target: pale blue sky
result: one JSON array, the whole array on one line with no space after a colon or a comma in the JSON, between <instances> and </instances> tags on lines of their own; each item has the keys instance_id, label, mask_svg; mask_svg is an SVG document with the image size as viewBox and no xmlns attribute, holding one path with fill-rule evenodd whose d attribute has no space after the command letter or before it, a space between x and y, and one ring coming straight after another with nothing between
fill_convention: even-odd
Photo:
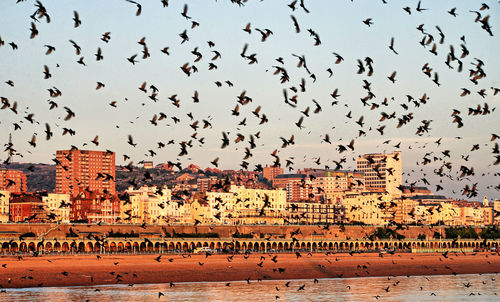
<instances>
[{"instance_id":1,"label":"pale blue sky","mask_svg":"<svg viewBox=\"0 0 500 302\"><path fill-rule=\"evenodd\" d=\"M120 155L129 154L134 162L141 161L149 148L156 151L155 163L180 160L184 164L195 163L205 168L213 158L220 157L221 168L238 169L249 134L261 131L261 138L249 161L252 169L256 163L271 164L274 159L268 154L279 148L282 163L293 155L296 169L315 165L313 158L321 157L322 166L347 155L346 168L355 168L352 158L361 153L392 151L395 144L401 140L405 171L419 170L404 178L411 182L432 174L442 161L425 166L422 172L417 164L427 152L451 150L454 178L460 165L475 168L476 176L470 180L445 181L446 193L458 192L467 184L480 182L479 194L500 198L500 192L492 187L500 184L499 166L493 166L491 133L500 134L498 110L484 116L467 116L467 108L486 102L492 107L499 105L500 95L493 96L490 87L499 87L500 71L498 52L499 4L495 1L485 1L491 8L480 13L491 16L489 22L495 35L491 37L474 20L476 15L468 10L478 10L481 4L476 1L422 1L422 6L429 9L421 13L415 11L418 1L340 1L304 1L311 14L306 14L298 5L294 12L286 5L292 1L249 1L243 8L226 1L170 1L166 9L158 1L137 1L143 4L142 15L135 17L136 6L125 1L43 1L53 21L48 24L43 20L36 24L40 35L29 40L31 16L35 9L33 0L15 4L16 0L0 1L0 37L6 42L0 49L0 95L18 103L18 115L7 109L0 112L0 141L7 142L9 132L13 133L15 148L24 155L16 161L50 162L56 150L86 143L93 149L117 151L117 164L124 164ZM198 137L206 137L204 146L195 143L188 156L178 157L180 142L190 140L189 112L193 112L194 120L211 119L213 129L198 129ZM459 57L462 34L471 55L463 59L464 71L450 70L444 63L451 43ZM415 29L420 24L438 40L437 24L446 36L444 44L437 44L438 57L419 44L422 34ZM305 93L298 93L298 107L294 109L284 103L282 89L299 85L301 77L307 80ZM380 104L386 96L390 105L371 110L359 101L367 92L361 87L364 79L369 80L376 98L370 101ZM468 72L475 57L484 60L486 76L477 86L468 80ZM381 111L396 112L397 117L413 112L413 120L406 126L396 129L397 119L379 122ZM282 85L272 73L277 57L283 57L291 81ZM374 60L374 76L357 75L357 60L368 56ZM193 64L195 57L191 52L197 46L204 58L195 64L200 71L188 77L178 68L185 63ZM144 80L160 89L157 104L137 89ZM240 117L230 115L242 90L253 99L253 103L240 107ZM55 100L60 106L49 112L47 88L58 87L64 94ZM292 54L305 55L308 67L318 77L315 84L305 70L296 68L298 60ZM426 62L438 73L441 85L437 87L420 69ZM239 55L245 43L249 43L248 54L257 53L258 64L250 65ZM405 101L407 94L419 99L425 92L430 98L427 104L416 108ZM337 154L336 145L347 143L356 137L355 152ZM260 105L270 122L259 127L259 120L250 112ZM308 105L311 109L310 116L304 120L305 129L300 131L294 124ZM420 137L414 134L422 120L432 120L429 132ZM81 66L69 38L80 44L87 67ZM465 126L458 130L450 115L453 109L460 110ZM185 2L189 5L188 15L201 24L192 30L191 23L180 15ZM142 46L137 43L144 35L152 56L142 61ZM222 131L230 131L231 145L224 150L220 149ZM223 57L213 62L219 68L208 72L208 65L213 54L211 50L218 50ZM255 28L269 28L274 33L263 43ZM45 121L50 124L55 135L48 143L43 134ZM148 120L163 111L169 118L153 126ZM40 125L31 125L23 119L26 106ZM360 127L354 122L364 115L366 136L357 138ZM288 138L295 134L295 144L282 150L280 137ZM156 142L174 139L176 143L161 150L156 149ZM64 105L76 112L75 119L64 121ZM330 92L339 88L339 105L331 106ZM322 44L317 47L308 32L309 27L319 34ZM82 26L73 28L73 10L79 11ZM62 126L77 130L76 136L61 136ZM168 98L175 93L181 101L180 109L173 106ZM235 86L217 88L213 82L230 80ZM301 27L301 34L295 33L291 18L293 13ZM38 135L37 148L32 148L27 142L36 131ZM312 98L322 105L323 112L314 115ZM346 61L336 66L332 51L341 54ZM127 144L127 134L132 134L138 145L135 149ZM50 67L52 78L43 80L43 65ZM181 45L180 32L188 30L189 41ZM45 43L56 47L56 52L45 56ZM138 62L134 67L125 58L138 53ZM245 142L234 144L235 133L246 135ZM97 62L94 55L100 46L105 60ZM109 31L112 39L107 44L100 40L102 34ZM195 89L200 93L200 103L194 104L191 98ZM384 136L368 129L386 125ZM391 37L395 37L396 56L388 48ZM471 96L459 97L462 86L472 91ZM396 84L392 84L386 77L397 70ZM320 143L325 133L329 134L333 144ZM14 132L12 123L21 121L22 130ZM98 134L100 144L97 148L89 142ZM458 8L456 19L446 12L454 7ZM370 28L361 22L370 17L374 23ZM484 88L488 96L484 99L475 92ZM241 31L251 21L252 34ZM97 81L103 82L107 87L95 91ZM16 52L8 45L12 40L20 47ZM175 126L170 116L177 116L182 121ZM480 150L469 152L473 144L480 144ZM247 127L236 126L245 116ZM159 51L169 46L170 57ZM402 10L406 6L411 6L411 16ZM443 142L439 148L433 142L441 137ZM328 79L327 68L332 68L334 76ZM469 163L460 158L471 152ZM209 39L216 45L211 49L206 45ZM14 81L14 88L3 83L8 80ZM112 101L117 101L117 109L107 105ZM401 106L402 102L411 106L406 112ZM435 185L440 178L429 177ZM353 119L344 117L351 110ZM391 143L382 145L383 141L391 139Z\"/></svg>"}]
</instances>

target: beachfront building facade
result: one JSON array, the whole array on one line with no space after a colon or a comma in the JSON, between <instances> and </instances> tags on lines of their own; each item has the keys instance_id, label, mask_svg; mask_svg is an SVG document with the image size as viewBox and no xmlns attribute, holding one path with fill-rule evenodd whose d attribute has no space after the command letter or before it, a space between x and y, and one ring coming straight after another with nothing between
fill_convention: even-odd
<instances>
[{"instance_id":1,"label":"beachfront building facade","mask_svg":"<svg viewBox=\"0 0 500 302\"><path fill-rule=\"evenodd\" d=\"M26 222L35 223L46 222L47 217L40 194L34 193L28 193L16 194L12 193L10 197L9 210L9 217L10 221L15 222Z\"/></svg>"},{"instance_id":2,"label":"beachfront building facade","mask_svg":"<svg viewBox=\"0 0 500 302\"><path fill-rule=\"evenodd\" d=\"M413 214L417 223L426 225L433 224L437 224L448 225L453 226L462 224L461 217L460 209L456 207L449 203L439 202L441 203L425 204L421 204L414 207Z\"/></svg>"},{"instance_id":3,"label":"beachfront building facade","mask_svg":"<svg viewBox=\"0 0 500 302\"><path fill-rule=\"evenodd\" d=\"M235 202L234 211L234 215L236 219L236 224L284 224L285 219L288 218L286 190L284 190L253 189L242 186L232 186L230 191L234 193Z\"/></svg>"},{"instance_id":4,"label":"beachfront building facade","mask_svg":"<svg viewBox=\"0 0 500 302\"><path fill-rule=\"evenodd\" d=\"M234 224L234 216L233 211L236 200L233 192L206 192L204 199L207 203L209 208L208 218L215 224Z\"/></svg>"},{"instance_id":5,"label":"beachfront building facade","mask_svg":"<svg viewBox=\"0 0 500 302\"><path fill-rule=\"evenodd\" d=\"M9 208L10 196L10 192L5 190L0 190L0 223L5 223L9 221Z\"/></svg>"},{"instance_id":6,"label":"beachfront building facade","mask_svg":"<svg viewBox=\"0 0 500 302\"><path fill-rule=\"evenodd\" d=\"M191 219L193 224L211 224L212 222L211 211L210 206L206 200L200 196L199 198L195 198L193 202L190 205Z\"/></svg>"},{"instance_id":7,"label":"beachfront building facade","mask_svg":"<svg viewBox=\"0 0 500 302\"><path fill-rule=\"evenodd\" d=\"M340 204L327 202L299 201L295 202L289 202L287 205L287 209L289 213L288 223L299 224L322 224L326 225L331 224L338 224L344 222L344 208Z\"/></svg>"},{"instance_id":8,"label":"beachfront building facade","mask_svg":"<svg viewBox=\"0 0 500 302\"><path fill-rule=\"evenodd\" d=\"M402 160L400 151L395 151L394 153L388 154L375 153L362 155L358 157L356 165L356 170L362 172L364 176L364 183L366 190L374 192L386 192L393 196L401 196L402 180Z\"/></svg>"},{"instance_id":9,"label":"beachfront building facade","mask_svg":"<svg viewBox=\"0 0 500 302\"><path fill-rule=\"evenodd\" d=\"M120 217L120 201L116 195L108 195L100 193L84 191L72 198L71 207L71 221L94 223L105 223L110 224L118 222Z\"/></svg>"},{"instance_id":10,"label":"beachfront building facade","mask_svg":"<svg viewBox=\"0 0 500 302\"><path fill-rule=\"evenodd\" d=\"M387 225L390 221L394 220L396 207L391 195L387 193L361 192L362 193L344 194L341 198L341 204L345 210L345 222L356 223L361 223L371 225Z\"/></svg>"},{"instance_id":11,"label":"beachfront building facade","mask_svg":"<svg viewBox=\"0 0 500 302\"><path fill-rule=\"evenodd\" d=\"M312 182L312 185L321 189L327 196L333 193L345 191L352 191L356 192L365 190L364 178L364 174L360 172L356 171L346 171L326 169L304 169L304 173L308 175Z\"/></svg>"},{"instance_id":12,"label":"beachfront building facade","mask_svg":"<svg viewBox=\"0 0 500 302\"><path fill-rule=\"evenodd\" d=\"M288 181L285 187L286 193L286 198L288 202L307 201L305 200L313 201L315 197L314 188L311 181L306 178L300 180L294 179Z\"/></svg>"},{"instance_id":13,"label":"beachfront building facade","mask_svg":"<svg viewBox=\"0 0 500 302\"><path fill-rule=\"evenodd\" d=\"M395 222L401 224L413 224L418 222L414 210L415 207L419 205L419 202L412 199L403 198L394 200L395 204L396 204L395 208L394 219Z\"/></svg>"},{"instance_id":14,"label":"beachfront building facade","mask_svg":"<svg viewBox=\"0 0 500 302\"><path fill-rule=\"evenodd\" d=\"M228 191L202 192L195 195L193 201L190 205L191 209L191 217L193 222L231 225L248 224L283 224L288 216L287 207L286 191L282 190L273 190L248 188L241 186L232 185Z\"/></svg>"},{"instance_id":15,"label":"beachfront building facade","mask_svg":"<svg viewBox=\"0 0 500 302\"><path fill-rule=\"evenodd\" d=\"M48 193L42 195L42 200L43 204L48 216L54 218L52 219L54 222L65 223L69 223L71 219L71 196L68 194Z\"/></svg>"},{"instance_id":16,"label":"beachfront building facade","mask_svg":"<svg viewBox=\"0 0 500 302\"><path fill-rule=\"evenodd\" d=\"M493 209L490 207L461 207L460 212L462 223L462 225L469 226L482 226L489 225L493 224Z\"/></svg>"},{"instance_id":17,"label":"beachfront building facade","mask_svg":"<svg viewBox=\"0 0 500 302\"><path fill-rule=\"evenodd\" d=\"M143 186L137 189L131 187L126 191L126 195L122 197L121 205L122 205L120 216L123 223L128 223L143 224L141 223L154 224L181 223L190 222L190 204L184 201L172 199L172 191L165 186L158 188L155 186Z\"/></svg>"}]
</instances>

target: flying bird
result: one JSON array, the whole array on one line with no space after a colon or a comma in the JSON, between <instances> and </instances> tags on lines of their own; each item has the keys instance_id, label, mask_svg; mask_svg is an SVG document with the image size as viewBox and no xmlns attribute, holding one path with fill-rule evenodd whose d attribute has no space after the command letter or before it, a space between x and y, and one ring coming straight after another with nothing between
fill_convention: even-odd
<instances>
[{"instance_id":1,"label":"flying bird","mask_svg":"<svg viewBox=\"0 0 500 302\"><path fill-rule=\"evenodd\" d=\"M134 1L130 0L125 0L128 2L136 5L137 9L136 14L136 16L139 16L141 14L142 10L142 5Z\"/></svg>"},{"instance_id":2,"label":"flying bird","mask_svg":"<svg viewBox=\"0 0 500 302\"><path fill-rule=\"evenodd\" d=\"M82 22L81 21L79 17L79 15L77 11L72 12L74 13L73 22L74 20L74 27L76 28L80 26Z\"/></svg>"}]
</instances>

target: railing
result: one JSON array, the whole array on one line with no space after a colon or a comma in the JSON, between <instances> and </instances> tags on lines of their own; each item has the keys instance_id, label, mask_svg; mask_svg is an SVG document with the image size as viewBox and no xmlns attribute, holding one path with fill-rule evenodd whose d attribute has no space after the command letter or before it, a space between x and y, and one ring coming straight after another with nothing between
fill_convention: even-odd
<instances>
[{"instance_id":1,"label":"railing","mask_svg":"<svg viewBox=\"0 0 500 302\"><path fill-rule=\"evenodd\" d=\"M480 250L486 250L490 247L493 252L500 244L500 240L489 240L485 245L483 240L474 240L470 239L462 240L443 239L439 240L378 240L374 241L366 240L327 240L310 237L299 240L283 239L232 238L121 238L104 238L98 241L86 238L68 238L64 239L48 238L41 240L34 238L27 238L23 241L16 238L0 238L0 253L12 255L22 254L26 255L57 254L152 254L164 253L175 254L190 252L196 247L203 246L224 250L226 252L245 251L250 248L262 252L271 252L276 253L300 251L311 252L356 253L385 252L389 253L396 252L456 252ZM34 253L28 251L38 251ZM51 246L47 246L50 242Z\"/></svg>"},{"instance_id":2,"label":"railing","mask_svg":"<svg viewBox=\"0 0 500 302\"><path fill-rule=\"evenodd\" d=\"M469 248L414 248L416 249L411 249L411 253L443 253L448 252L457 253L461 253L466 252L464 253L469 253L473 252L477 250L484 250L483 248L479 249Z\"/></svg>"},{"instance_id":3,"label":"railing","mask_svg":"<svg viewBox=\"0 0 500 302\"><path fill-rule=\"evenodd\" d=\"M139 237L106 237L101 239L109 241L139 242L143 242L147 239L153 242L178 241L222 241L226 242L243 241L276 242L292 242L292 238L272 238L268 239L264 238L245 238L223 237ZM373 240L367 239L339 239L317 238L307 236L298 240L302 242L330 242L367 243L375 242L392 243L427 243L449 243L454 242L461 243L484 242L484 239L426 239L422 240L418 239L404 239L400 240L394 239L377 239ZM54 237L50 238L43 238L44 242L51 241L61 241L59 242L70 241L92 242L96 240L83 237L69 237L65 238ZM13 242L34 241L41 242L40 236L35 237L25 237L22 241L17 237L0 237L0 241L8 242L12 240ZM495 242L500 243L500 239L487 239L487 242Z\"/></svg>"},{"instance_id":4,"label":"railing","mask_svg":"<svg viewBox=\"0 0 500 302\"><path fill-rule=\"evenodd\" d=\"M435 248L413 249L392 249L388 250L382 249L325 249L317 248L313 249L309 248L301 248L289 249L268 249L264 250L252 249L242 250L244 249L217 249L217 251L211 251L212 254L238 254L261 253L283 254L288 253L293 253L297 252L302 253L325 253L327 252L333 254L367 254L374 253L382 255L382 254L407 253L443 253L447 252L454 253L470 253L480 251L488 251L488 249L482 248L472 249L474 248ZM29 252L25 251L7 252L0 252L0 256L20 256L24 257L41 256L50 256L54 255L59 256L65 256L112 255L156 255L160 254L173 255L192 254L193 250L167 250L133 251L91 251L93 252L71 250L73 251L42 251L34 253L33 251Z\"/></svg>"}]
</instances>

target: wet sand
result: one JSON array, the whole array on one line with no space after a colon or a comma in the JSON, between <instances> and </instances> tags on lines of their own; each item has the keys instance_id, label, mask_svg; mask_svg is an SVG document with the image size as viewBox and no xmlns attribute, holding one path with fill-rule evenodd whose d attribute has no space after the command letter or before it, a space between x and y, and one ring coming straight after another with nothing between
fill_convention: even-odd
<instances>
[{"instance_id":1,"label":"wet sand","mask_svg":"<svg viewBox=\"0 0 500 302\"><path fill-rule=\"evenodd\" d=\"M296 254L252 254L248 256L241 254L234 255L218 254L207 257L203 254L189 255L162 255L159 262L154 259L160 255L105 255L99 259L94 255L24 257L20 260L12 256L0 256L0 272L0 286L6 288L49 286L83 286L107 284L129 284L183 282L222 281L281 279L345 278L360 277L420 275L434 275L496 273L500 271L500 256L495 253L484 253L461 254L449 253L446 258L440 254L384 254L382 258L377 254L347 254L301 253L301 257L297 258Z\"/></svg>"}]
</instances>

